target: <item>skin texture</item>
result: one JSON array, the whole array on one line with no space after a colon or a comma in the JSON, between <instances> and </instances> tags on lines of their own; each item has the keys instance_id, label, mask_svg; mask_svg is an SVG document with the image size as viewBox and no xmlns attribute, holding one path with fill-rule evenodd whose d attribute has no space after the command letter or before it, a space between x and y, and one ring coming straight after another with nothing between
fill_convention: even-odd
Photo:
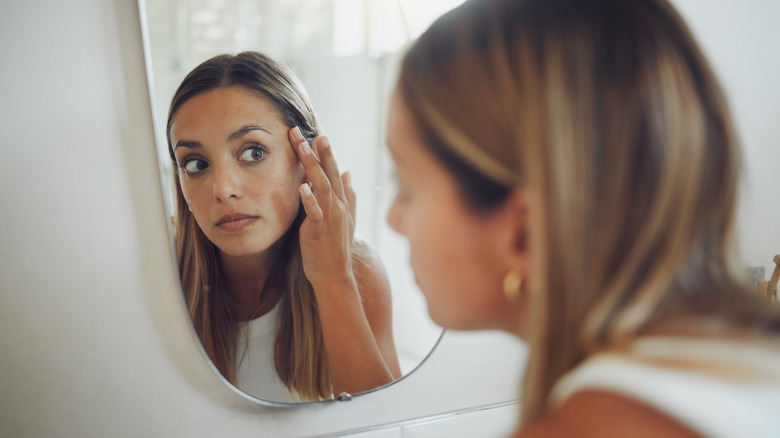
<instances>
[{"instance_id":1,"label":"skin texture","mask_svg":"<svg viewBox=\"0 0 780 438\"><path fill-rule=\"evenodd\" d=\"M518 306L523 306L522 302L508 302L503 293L504 276L513 268L524 272L527 256L523 241L527 219L525 198L520 190L513 192L505 204L488 213L475 213L465 205L450 174L426 148L418 129L400 93L396 91L391 101L388 125L388 146L396 166L399 190L386 219L393 229L406 237L410 245L410 261L416 280L427 300L429 313L435 322L445 328L458 330L499 329L518 335L521 331L518 315Z\"/></svg>"},{"instance_id":2,"label":"skin texture","mask_svg":"<svg viewBox=\"0 0 780 438\"><path fill-rule=\"evenodd\" d=\"M300 136L298 129L286 126L274 106L256 93L239 87L223 87L194 96L180 106L171 128L171 136L184 198L205 235L219 248L223 272L246 320L262 315L277 303L279 296L263 296L264 288L280 239L291 226L302 203L307 214L299 233L305 273L313 287L318 305L333 386L334 394L362 392L388 383L401 376L392 336L391 300L389 286L381 261L368 245L354 238L355 195L346 177L340 175L326 137L315 138L315 152Z\"/></svg>"}]
</instances>

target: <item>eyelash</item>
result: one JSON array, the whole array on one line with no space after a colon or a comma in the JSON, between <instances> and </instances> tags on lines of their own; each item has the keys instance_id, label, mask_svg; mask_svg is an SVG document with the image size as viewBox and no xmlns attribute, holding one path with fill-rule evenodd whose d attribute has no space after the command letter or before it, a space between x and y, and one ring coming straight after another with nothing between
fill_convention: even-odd
<instances>
[{"instance_id":1,"label":"eyelash","mask_svg":"<svg viewBox=\"0 0 780 438\"><path fill-rule=\"evenodd\" d=\"M239 161L243 161L249 164L254 164L264 161L267 150L264 146L254 143L242 150L239 156ZM209 167L208 163L206 161L199 158L193 158L187 157L179 163L177 163L177 167L189 176L196 176ZM247 151L254 151L256 150L261 152L260 157L254 160L240 160ZM187 169L188 164L196 161L201 162L206 164L206 166L195 171Z\"/></svg>"}]
</instances>

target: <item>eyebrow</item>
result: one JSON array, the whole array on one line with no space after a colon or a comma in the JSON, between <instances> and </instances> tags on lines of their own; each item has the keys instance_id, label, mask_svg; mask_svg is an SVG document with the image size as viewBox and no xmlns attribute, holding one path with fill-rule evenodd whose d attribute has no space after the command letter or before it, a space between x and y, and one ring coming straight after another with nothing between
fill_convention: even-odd
<instances>
[{"instance_id":1,"label":"eyebrow","mask_svg":"<svg viewBox=\"0 0 780 438\"><path fill-rule=\"evenodd\" d=\"M236 140L242 137L248 133L254 131L262 131L272 135L270 131L262 126L256 125L247 125L238 129L232 133L228 137L228 141ZM178 140L173 149L175 150L180 147L185 147L193 149L202 147L202 145L200 142L191 140Z\"/></svg>"},{"instance_id":2,"label":"eyebrow","mask_svg":"<svg viewBox=\"0 0 780 438\"><path fill-rule=\"evenodd\" d=\"M228 136L228 140L235 140L242 137L248 133L252 131L256 131L257 130L265 132L271 135L271 132L267 129L261 126L257 125L247 125L240 128Z\"/></svg>"},{"instance_id":3,"label":"eyebrow","mask_svg":"<svg viewBox=\"0 0 780 438\"><path fill-rule=\"evenodd\" d=\"M175 150L180 147L194 148L198 148L202 146L200 142L188 140L181 140L177 141L173 149Z\"/></svg>"}]
</instances>

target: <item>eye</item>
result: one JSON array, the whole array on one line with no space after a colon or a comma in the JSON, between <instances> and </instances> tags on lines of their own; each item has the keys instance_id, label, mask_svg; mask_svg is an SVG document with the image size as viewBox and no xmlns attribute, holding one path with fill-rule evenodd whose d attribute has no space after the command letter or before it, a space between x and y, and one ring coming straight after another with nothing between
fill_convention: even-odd
<instances>
[{"instance_id":1,"label":"eye","mask_svg":"<svg viewBox=\"0 0 780 438\"><path fill-rule=\"evenodd\" d=\"M242 161L250 162L254 162L259 161L263 159L266 153L266 151L263 147L259 146L253 146L244 150L241 154L239 158Z\"/></svg>"},{"instance_id":2,"label":"eye","mask_svg":"<svg viewBox=\"0 0 780 438\"><path fill-rule=\"evenodd\" d=\"M207 162L200 159L192 159L188 159L183 162L180 166L187 174L192 175L196 174L207 168L209 166Z\"/></svg>"}]
</instances>

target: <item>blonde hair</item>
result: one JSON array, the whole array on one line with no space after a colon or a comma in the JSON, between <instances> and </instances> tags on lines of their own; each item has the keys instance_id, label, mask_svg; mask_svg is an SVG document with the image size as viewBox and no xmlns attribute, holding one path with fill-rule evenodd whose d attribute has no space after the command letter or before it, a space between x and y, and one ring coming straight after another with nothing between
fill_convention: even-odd
<instances>
[{"instance_id":1,"label":"blonde hair","mask_svg":"<svg viewBox=\"0 0 780 438\"><path fill-rule=\"evenodd\" d=\"M279 318L274 345L274 360L277 373L283 383L303 400L314 400L332 397L332 391L321 326L313 289L304 274L297 232L306 214L300 205L298 216L282 240L282 248L264 288L268 291L276 291L281 297ZM232 383L236 384L238 342L243 324L239 321L237 304L227 286L220 267L219 252L200 229L188 207L182 192L177 170L174 168L176 199L176 213L174 217L175 244L184 296L196 331L207 354L221 374ZM290 69L257 52L244 52L237 55L220 55L205 61L186 76L173 97L168 119L167 131L169 152L175 168L176 162L170 138L171 125L178 108L191 97L221 87L241 87L255 92L275 106L287 126L298 126L310 142L319 132L319 126L303 87Z\"/></svg>"},{"instance_id":2,"label":"blonde hair","mask_svg":"<svg viewBox=\"0 0 780 438\"><path fill-rule=\"evenodd\" d=\"M733 227L741 156L725 99L713 73L684 22L666 0L486 0L468 2L437 21L408 52L403 63L398 85L431 150L453 174L467 203L477 212L500 206L514 187L525 187L538 195L539 208L531 211L530 252L535 269L528 273L530 302L527 336L531 351L523 386L523 422L541 415L554 382L590 354L630 340L663 321L676 316L698 315L776 333L780 327L780 314L749 293L735 269Z\"/></svg>"}]
</instances>

